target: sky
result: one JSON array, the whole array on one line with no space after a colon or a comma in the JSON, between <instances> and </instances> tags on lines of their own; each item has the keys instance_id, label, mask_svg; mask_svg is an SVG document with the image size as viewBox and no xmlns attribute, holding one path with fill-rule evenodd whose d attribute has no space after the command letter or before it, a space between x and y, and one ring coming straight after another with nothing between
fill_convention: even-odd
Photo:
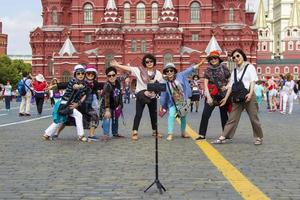
<instances>
[{"instance_id":1,"label":"sky","mask_svg":"<svg viewBox=\"0 0 300 200\"><path fill-rule=\"evenodd\" d=\"M2 21L3 27L2 33L8 34L8 55L31 55L31 48L29 44L29 33L37 27L42 27L42 21L41 12L42 8L41 4L41 0L0 0L0 21ZM255 9L258 3L258 0L247 0Z\"/></svg>"}]
</instances>

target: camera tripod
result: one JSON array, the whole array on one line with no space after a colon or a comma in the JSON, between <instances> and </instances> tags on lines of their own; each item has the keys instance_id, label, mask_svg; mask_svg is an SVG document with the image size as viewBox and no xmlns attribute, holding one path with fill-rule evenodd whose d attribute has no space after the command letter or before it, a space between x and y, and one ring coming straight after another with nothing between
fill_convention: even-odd
<instances>
[{"instance_id":1,"label":"camera tripod","mask_svg":"<svg viewBox=\"0 0 300 200\"><path fill-rule=\"evenodd\" d=\"M155 141L155 179L153 183L147 188L146 189L144 192L147 192L155 183L161 195L164 192L162 191L166 191L165 187L162 184L159 179L158 166L158 124L157 107L155 110L156 118L157 116L156 120L156 124ZM159 95L157 93L159 91L154 91L156 92L156 102L157 100L157 99Z\"/></svg>"}]
</instances>

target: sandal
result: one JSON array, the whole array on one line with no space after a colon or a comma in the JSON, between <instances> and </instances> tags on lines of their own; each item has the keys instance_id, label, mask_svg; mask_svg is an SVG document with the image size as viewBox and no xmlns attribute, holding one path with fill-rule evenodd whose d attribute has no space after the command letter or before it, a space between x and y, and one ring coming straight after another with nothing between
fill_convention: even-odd
<instances>
[{"instance_id":1,"label":"sandal","mask_svg":"<svg viewBox=\"0 0 300 200\"><path fill-rule=\"evenodd\" d=\"M52 140L52 137L45 134L42 136L43 141L44 140L47 141Z\"/></svg>"},{"instance_id":2,"label":"sandal","mask_svg":"<svg viewBox=\"0 0 300 200\"><path fill-rule=\"evenodd\" d=\"M227 142L227 140L224 136L224 138L219 137L219 138L211 142L213 144L223 144Z\"/></svg>"},{"instance_id":3,"label":"sandal","mask_svg":"<svg viewBox=\"0 0 300 200\"><path fill-rule=\"evenodd\" d=\"M138 134L138 132L132 132L131 138L133 141L137 141L139 139Z\"/></svg>"},{"instance_id":4,"label":"sandal","mask_svg":"<svg viewBox=\"0 0 300 200\"><path fill-rule=\"evenodd\" d=\"M80 136L78 139L79 141L84 142L88 142L88 139L84 136Z\"/></svg>"},{"instance_id":5,"label":"sandal","mask_svg":"<svg viewBox=\"0 0 300 200\"><path fill-rule=\"evenodd\" d=\"M254 144L255 145L262 145L262 138L256 138Z\"/></svg>"},{"instance_id":6,"label":"sandal","mask_svg":"<svg viewBox=\"0 0 300 200\"><path fill-rule=\"evenodd\" d=\"M160 138L164 137L163 136L161 133L157 133L157 137ZM156 136L156 132L153 132L152 135L154 138Z\"/></svg>"},{"instance_id":7,"label":"sandal","mask_svg":"<svg viewBox=\"0 0 300 200\"><path fill-rule=\"evenodd\" d=\"M190 136L186 133L184 133L180 136L183 138L190 138Z\"/></svg>"}]
</instances>

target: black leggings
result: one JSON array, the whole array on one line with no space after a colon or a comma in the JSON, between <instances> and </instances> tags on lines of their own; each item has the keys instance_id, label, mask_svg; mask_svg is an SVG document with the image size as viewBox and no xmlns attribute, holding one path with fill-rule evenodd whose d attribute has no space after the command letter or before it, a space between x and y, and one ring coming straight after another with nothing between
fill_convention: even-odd
<instances>
[{"instance_id":1,"label":"black leggings","mask_svg":"<svg viewBox=\"0 0 300 200\"><path fill-rule=\"evenodd\" d=\"M142 99L138 98L137 97L136 104L136 113L134 119L133 130L138 130L140 122L143 112L144 109L146 104ZM150 103L147 103L151 120L152 130L157 130L157 99L155 98L153 99L151 99Z\"/></svg>"}]
</instances>

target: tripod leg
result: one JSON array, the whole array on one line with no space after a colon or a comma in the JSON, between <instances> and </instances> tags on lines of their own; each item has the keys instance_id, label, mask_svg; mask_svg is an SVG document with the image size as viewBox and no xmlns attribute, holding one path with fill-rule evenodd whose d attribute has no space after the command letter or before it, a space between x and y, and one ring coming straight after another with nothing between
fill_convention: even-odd
<instances>
[{"instance_id":1,"label":"tripod leg","mask_svg":"<svg viewBox=\"0 0 300 200\"><path fill-rule=\"evenodd\" d=\"M160 193L162 194L163 191L162 190L166 191L166 190L162 184L161 184L159 180L156 180L156 184L158 189L159 189Z\"/></svg>"},{"instance_id":2,"label":"tripod leg","mask_svg":"<svg viewBox=\"0 0 300 200\"><path fill-rule=\"evenodd\" d=\"M157 182L154 181L144 192L144 193L148 191L148 189L149 189Z\"/></svg>"}]
</instances>

